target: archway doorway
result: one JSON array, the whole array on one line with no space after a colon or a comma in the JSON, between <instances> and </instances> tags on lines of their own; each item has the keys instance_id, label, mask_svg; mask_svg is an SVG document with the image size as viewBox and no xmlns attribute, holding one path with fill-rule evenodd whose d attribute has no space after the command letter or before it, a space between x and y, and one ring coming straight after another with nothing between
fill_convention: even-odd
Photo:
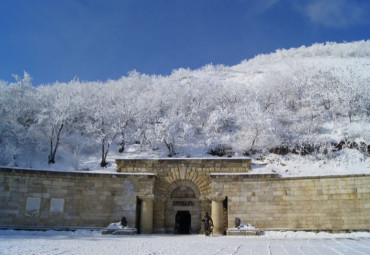
<instances>
[{"instance_id":1,"label":"archway doorway","mask_svg":"<svg viewBox=\"0 0 370 255\"><path fill-rule=\"evenodd\" d=\"M175 218L175 233L182 234L190 234L191 230L191 215L189 211L177 211Z\"/></svg>"},{"instance_id":2,"label":"archway doorway","mask_svg":"<svg viewBox=\"0 0 370 255\"><path fill-rule=\"evenodd\" d=\"M175 233L188 234L199 233L201 229L201 206L199 198L200 194L199 190L195 184L186 180L182 180L171 183L168 189L168 198L166 199L165 218L165 227L167 233Z\"/></svg>"}]
</instances>

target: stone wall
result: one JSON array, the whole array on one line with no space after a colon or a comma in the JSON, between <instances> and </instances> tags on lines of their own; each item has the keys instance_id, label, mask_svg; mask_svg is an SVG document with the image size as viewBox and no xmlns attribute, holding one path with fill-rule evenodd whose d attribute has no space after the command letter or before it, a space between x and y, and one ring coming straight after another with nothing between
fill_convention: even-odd
<instances>
[{"instance_id":1,"label":"stone wall","mask_svg":"<svg viewBox=\"0 0 370 255\"><path fill-rule=\"evenodd\" d=\"M105 174L78 172L67 172L45 171L0 168L0 226L22 226L105 227L111 222L116 222L125 215L131 227L140 222L144 233L156 233L173 232L175 224L175 216L178 211L188 211L191 215L191 227L193 233L202 232L201 218L207 213L211 213L218 225L221 234L225 227L233 227L235 218L239 217L242 221L263 229L274 229L343 231L352 230L370 230L370 175L307 177L282 178L275 174L254 175L249 173L250 159L183 159L169 160L117 160L117 173Z\"/></svg>"},{"instance_id":2,"label":"stone wall","mask_svg":"<svg viewBox=\"0 0 370 255\"><path fill-rule=\"evenodd\" d=\"M27 170L0 168L0 225L39 226L68 226L105 227L111 222L118 222L124 214L130 226L135 226L136 197L153 193L155 175L149 174L98 174L75 172L62 172Z\"/></svg>"},{"instance_id":3,"label":"stone wall","mask_svg":"<svg viewBox=\"0 0 370 255\"><path fill-rule=\"evenodd\" d=\"M331 231L370 230L370 175L331 176L311 177L280 178L276 175L232 175L212 174L212 193L219 193L228 197L228 226L234 226L235 217L240 217L242 222L251 224L258 228L267 229L284 229L317 231L322 230Z\"/></svg>"}]
</instances>

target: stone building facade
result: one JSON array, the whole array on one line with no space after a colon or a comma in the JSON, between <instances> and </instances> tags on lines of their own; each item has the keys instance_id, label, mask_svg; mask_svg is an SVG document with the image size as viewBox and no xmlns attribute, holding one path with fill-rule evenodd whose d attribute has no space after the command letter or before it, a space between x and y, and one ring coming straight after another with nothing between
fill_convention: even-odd
<instances>
[{"instance_id":1,"label":"stone building facade","mask_svg":"<svg viewBox=\"0 0 370 255\"><path fill-rule=\"evenodd\" d=\"M64 172L0 168L0 228L20 226L42 226L50 228L61 227L106 227L109 223L119 221L123 215L127 218L129 226L134 226L142 233L203 233L202 219L207 211L212 216L214 224L214 234L224 234L228 228L233 228L236 216L244 223L249 223L262 230L352 231L370 231L370 175L327 176L307 177L281 177L276 174L250 174L251 159L228 159L160 159L142 160L137 159L117 160L117 173Z\"/></svg>"},{"instance_id":2,"label":"stone building facade","mask_svg":"<svg viewBox=\"0 0 370 255\"><path fill-rule=\"evenodd\" d=\"M210 214L214 222L214 234L224 234L228 227L226 219L227 215L227 197L217 192L212 192L212 183L210 175L216 173L232 174L249 172L251 163L251 159L176 159L132 160L116 160L118 173L152 173L156 176L153 193L145 197L141 197L142 208L153 207L153 218L150 222L150 226L143 225L146 233L171 233L175 232L186 233L198 233L203 232L201 221L207 211ZM141 217L145 217L145 214L141 213Z\"/></svg>"}]
</instances>

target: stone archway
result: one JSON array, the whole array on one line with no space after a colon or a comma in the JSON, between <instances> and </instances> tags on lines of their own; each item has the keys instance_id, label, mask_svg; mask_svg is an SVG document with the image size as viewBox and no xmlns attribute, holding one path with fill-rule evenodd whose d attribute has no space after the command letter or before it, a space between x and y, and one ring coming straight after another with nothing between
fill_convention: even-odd
<instances>
[{"instance_id":1,"label":"stone archway","mask_svg":"<svg viewBox=\"0 0 370 255\"><path fill-rule=\"evenodd\" d=\"M166 213L165 218L166 232L171 233L199 233L201 228L201 211L200 192L196 185L192 182L187 180L179 180L170 184L167 191L168 197L166 203ZM187 227L190 231L185 231ZM189 225L181 225L178 223L185 224Z\"/></svg>"},{"instance_id":2,"label":"stone archway","mask_svg":"<svg viewBox=\"0 0 370 255\"><path fill-rule=\"evenodd\" d=\"M226 197L222 195L224 188L214 189L214 180L219 179L218 174L224 175L224 173L246 173L250 170L251 159L240 159L220 158L218 159L151 159L147 160L135 159L126 159L116 160L117 166L117 172L124 173L134 173L147 174L151 176L155 175L154 187L148 182L141 182L144 187L140 197L143 196L143 207L148 208L148 217L147 221L152 220L152 229L154 233L173 233L175 226L175 218L178 211L188 211L191 215L191 229L193 233L202 232L201 216L203 218L206 212L211 213L215 226L214 233L219 234L223 234L223 220L228 216L223 212L227 205L223 205ZM172 192L179 187L178 193L182 195L181 186L191 188L196 197L184 197L172 196ZM196 203L192 205L188 201L193 199ZM185 210L187 206L192 210Z\"/></svg>"}]
</instances>

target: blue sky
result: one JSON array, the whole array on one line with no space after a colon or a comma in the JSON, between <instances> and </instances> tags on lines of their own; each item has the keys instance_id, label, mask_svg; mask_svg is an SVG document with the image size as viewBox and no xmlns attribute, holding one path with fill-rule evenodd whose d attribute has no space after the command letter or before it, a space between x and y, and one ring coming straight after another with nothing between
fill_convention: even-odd
<instances>
[{"instance_id":1,"label":"blue sky","mask_svg":"<svg viewBox=\"0 0 370 255\"><path fill-rule=\"evenodd\" d=\"M143 73L167 75L179 67L196 69L210 63L216 64L233 65L259 54L273 52L277 49L296 47L329 41L341 42L370 39L370 0L364 0L1 0L0 5L0 80L13 81L12 74L22 75L25 70L32 76L34 85L59 81L69 81L76 77L82 80L98 80L117 79L133 70Z\"/></svg>"}]
</instances>

